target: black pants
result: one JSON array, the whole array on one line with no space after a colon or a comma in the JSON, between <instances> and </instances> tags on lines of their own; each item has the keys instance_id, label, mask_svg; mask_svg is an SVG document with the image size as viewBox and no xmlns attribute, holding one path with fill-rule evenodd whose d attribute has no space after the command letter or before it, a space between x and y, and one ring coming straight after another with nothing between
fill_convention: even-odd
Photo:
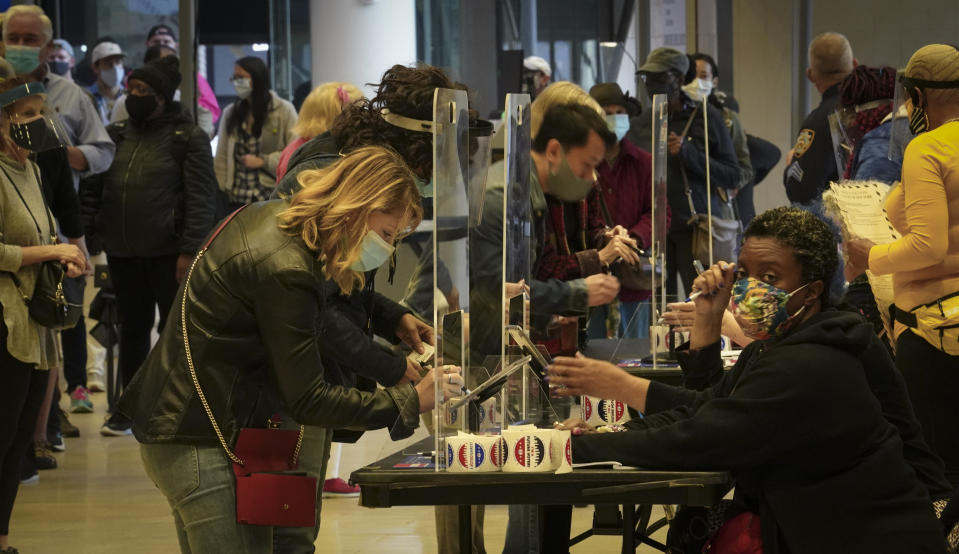
<instances>
[{"instance_id":1,"label":"black pants","mask_svg":"<svg viewBox=\"0 0 959 554\"><path fill-rule=\"evenodd\" d=\"M691 291L692 283L698 275L693 266L692 243L692 228L686 227L684 228L671 228L668 233L666 243L666 282L667 300L671 302L681 300L678 295L677 280L676 281L677 272L682 281L687 296Z\"/></svg>"},{"instance_id":2,"label":"black pants","mask_svg":"<svg viewBox=\"0 0 959 554\"><path fill-rule=\"evenodd\" d=\"M896 364L904 378L914 410L926 441L930 448L945 461L946 476L954 486L959 486L959 400L959 356L951 356L936 348L908 329L898 337L896 353Z\"/></svg>"},{"instance_id":3,"label":"black pants","mask_svg":"<svg viewBox=\"0 0 959 554\"><path fill-rule=\"evenodd\" d=\"M123 387L127 386L146 357L150 348L150 334L156 319L155 312L159 308L160 319L157 329L162 330L177 291L176 270L177 254L156 257L128 258L108 256L109 271L116 294L118 314L121 327L119 343L119 371Z\"/></svg>"},{"instance_id":4,"label":"black pants","mask_svg":"<svg viewBox=\"0 0 959 554\"><path fill-rule=\"evenodd\" d=\"M64 375L67 382L67 393L71 392L78 386L86 387L86 366L87 362L86 333L85 319L82 315L75 327L61 332L61 337L64 361L63 366ZM82 276L70 280L71 289L79 290L82 297L86 282L86 277Z\"/></svg>"},{"instance_id":5,"label":"black pants","mask_svg":"<svg viewBox=\"0 0 959 554\"><path fill-rule=\"evenodd\" d=\"M8 331L2 317L2 309L0 309L0 423L0 487L0 535L8 535L10 518L20 482L20 468L26 452L32 442L38 415L46 390L49 372L36 370L32 364L23 363L9 354L7 346Z\"/></svg>"}]
</instances>

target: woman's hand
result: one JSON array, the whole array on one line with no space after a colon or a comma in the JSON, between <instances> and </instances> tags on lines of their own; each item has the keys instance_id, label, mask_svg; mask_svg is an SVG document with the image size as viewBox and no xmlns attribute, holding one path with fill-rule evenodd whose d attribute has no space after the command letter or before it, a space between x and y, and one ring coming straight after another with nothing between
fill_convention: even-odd
<instances>
[{"instance_id":1,"label":"woman's hand","mask_svg":"<svg viewBox=\"0 0 959 554\"><path fill-rule=\"evenodd\" d=\"M419 400L420 414L435 408L435 391L436 379L441 379L444 393L443 402L451 398L462 394L464 383L460 367L448 365L430 370L426 375L415 387Z\"/></svg>"},{"instance_id":2,"label":"woman's hand","mask_svg":"<svg viewBox=\"0 0 959 554\"><path fill-rule=\"evenodd\" d=\"M667 304L668 311L663 315L664 321L675 328L676 332L691 332L694 326L696 313L694 301ZM753 340L745 335L732 313L727 308L723 315L721 326L721 333L729 338L738 345L743 346L750 344Z\"/></svg>"},{"instance_id":3,"label":"woman's hand","mask_svg":"<svg viewBox=\"0 0 959 554\"><path fill-rule=\"evenodd\" d=\"M608 362L584 357L579 353L574 357L557 356L548 368L548 381L552 390L557 394L563 396L571 396L588 395L608 399L624 400L623 393L628 387L631 377L620 368Z\"/></svg>"},{"instance_id":4,"label":"woman's hand","mask_svg":"<svg viewBox=\"0 0 959 554\"><path fill-rule=\"evenodd\" d=\"M411 383L416 384L421 381L424 371L423 367L417 362L408 357L407 357L405 362L407 367L403 377L401 379L397 384Z\"/></svg>"},{"instance_id":5,"label":"woman's hand","mask_svg":"<svg viewBox=\"0 0 959 554\"><path fill-rule=\"evenodd\" d=\"M570 418L561 423L557 423L553 426L555 430L570 430L572 435L579 435L595 433L596 432L595 428L589 425L583 420L579 418Z\"/></svg>"},{"instance_id":6,"label":"woman's hand","mask_svg":"<svg viewBox=\"0 0 959 554\"><path fill-rule=\"evenodd\" d=\"M422 354L425 350L423 346L423 342L435 346L433 328L420 320L408 312L400 318L395 331L395 336L418 353Z\"/></svg>"},{"instance_id":7,"label":"woman's hand","mask_svg":"<svg viewBox=\"0 0 959 554\"><path fill-rule=\"evenodd\" d=\"M629 233L627 229L621 225L616 225L612 228L608 228L604 231L604 235L606 239L611 239L616 236L629 237Z\"/></svg>"},{"instance_id":8,"label":"woman's hand","mask_svg":"<svg viewBox=\"0 0 959 554\"><path fill-rule=\"evenodd\" d=\"M695 279L692 287L693 291L702 291L693 301L697 318L706 317L719 323L729 303L732 286L735 281L735 270L736 264L718 261Z\"/></svg>"},{"instance_id":9,"label":"woman's hand","mask_svg":"<svg viewBox=\"0 0 959 554\"><path fill-rule=\"evenodd\" d=\"M50 253L46 260L56 260L65 265L72 264L81 269L81 274L86 268L86 260L82 251L76 246L72 244L58 244L50 246Z\"/></svg>"},{"instance_id":10,"label":"woman's hand","mask_svg":"<svg viewBox=\"0 0 959 554\"><path fill-rule=\"evenodd\" d=\"M84 275L85 271L75 264L71 263L66 263L66 276L70 278L80 277L80 276Z\"/></svg>"},{"instance_id":11,"label":"woman's hand","mask_svg":"<svg viewBox=\"0 0 959 554\"><path fill-rule=\"evenodd\" d=\"M638 264L640 260L638 254L632 249L636 248L636 241L627 236L619 235L615 235L609 239L608 243L598 253L599 259L602 264L608 265L614 262L617 258L621 258L625 261L632 265Z\"/></svg>"},{"instance_id":12,"label":"woman's hand","mask_svg":"<svg viewBox=\"0 0 959 554\"><path fill-rule=\"evenodd\" d=\"M246 167L250 169L259 169L263 167L265 163L263 159L257 156L250 154L246 154L241 157L241 163Z\"/></svg>"},{"instance_id":13,"label":"woman's hand","mask_svg":"<svg viewBox=\"0 0 959 554\"><path fill-rule=\"evenodd\" d=\"M844 271L847 276L851 274L855 277L862 273L868 269L869 255L871 248L876 244L870 240L859 238L854 238L844 242L843 247L847 261L847 267Z\"/></svg>"}]
</instances>

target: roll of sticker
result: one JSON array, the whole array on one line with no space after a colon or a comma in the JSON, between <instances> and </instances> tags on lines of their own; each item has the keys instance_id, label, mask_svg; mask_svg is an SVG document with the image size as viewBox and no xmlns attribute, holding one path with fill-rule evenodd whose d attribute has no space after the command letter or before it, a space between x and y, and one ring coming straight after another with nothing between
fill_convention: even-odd
<instances>
[{"instance_id":1,"label":"roll of sticker","mask_svg":"<svg viewBox=\"0 0 959 554\"><path fill-rule=\"evenodd\" d=\"M595 427L597 426L615 424L622 424L629 421L631 418L626 404L617 400L610 400L589 396L582 396L581 402L583 417L587 424Z\"/></svg>"},{"instance_id":2,"label":"roll of sticker","mask_svg":"<svg viewBox=\"0 0 959 554\"><path fill-rule=\"evenodd\" d=\"M503 433L503 438L505 442L505 462L503 466L503 472L548 472L553 470L550 458L551 442L553 431L537 429L531 430L516 430L511 428Z\"/></svg>"},{"instance_id":3,"label":"roll of sticker","mask_svg":"<svg viewBox=\"0 0 959 554\"><path fill-rule=\"evenodd\" d=\"M498 435L481 435L476 437L476 442L481 445L483 449L488 455L489 464L485 464L479 471L489 472L496 471L501 471L505 460L505 446L502 436Z\"/></svg>"},{"instance_id":4,"label":"roll of sticker","mask_svg":"<svg viewBox=\"0 0 959 554\"><path fill-rule=\"evenodd\" d=\"M551 440L551 465L557 474L572 472L571 432L568 430L553 430Z\"/></svg>"},{"instance_id":5,"label":"roll of sticker","mask_svg":"<svg viewBox=\"0 0 959 554\"><path fill-rule=\"evenodd\" d=\"M447 471L454 472L485 472L498 471L499 467L492 462L491 457L492 441L484 441L480 438L466 433L446 438L447 450Z\"/></svg>"}]
</instances>

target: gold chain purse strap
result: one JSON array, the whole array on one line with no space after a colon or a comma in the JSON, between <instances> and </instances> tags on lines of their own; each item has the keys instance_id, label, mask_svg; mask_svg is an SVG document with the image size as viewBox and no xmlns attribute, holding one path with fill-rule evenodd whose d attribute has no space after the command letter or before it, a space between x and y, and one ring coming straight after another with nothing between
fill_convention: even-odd
<instances>
[{"instance_id":1,"label":"gold chain purse strap","mask_svg":"<svg viewBox=\"0 0 959 554\"><path fill-rule=\"evenodd\" d=\"M195 267L204 254L213 240L222 230L230 220L242 210L245 206L238 209L225 219L207 241L198 253L192 262L185 282L181 302L181 325L186 359L193 383L203 407L210 421L222 447L229 459L242 467L246 464L229 447L215 418L199 382L192 356L188 335L187 316L186 312L189 287L190 280ZM297 441L292 461L293 467L297 465L304 434L304 426L300 425Z\"/></svg>"}]
</instances>

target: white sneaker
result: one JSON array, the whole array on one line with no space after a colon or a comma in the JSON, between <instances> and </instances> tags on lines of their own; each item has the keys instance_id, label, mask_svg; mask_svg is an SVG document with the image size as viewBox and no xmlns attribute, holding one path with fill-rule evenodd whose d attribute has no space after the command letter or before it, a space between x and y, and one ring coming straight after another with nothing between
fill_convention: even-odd
<instances>
[{"instance_id":1,"label":"white sneaker","mask_svg":"<svg viewBox=\"0 0 959 554\"><path fill-rule=\"evenodd\" d=\"M87 390L90 392L106 392L106 386L103 379L103 370L96 368L87 368Z\"/></svg>"}]
</instances>

